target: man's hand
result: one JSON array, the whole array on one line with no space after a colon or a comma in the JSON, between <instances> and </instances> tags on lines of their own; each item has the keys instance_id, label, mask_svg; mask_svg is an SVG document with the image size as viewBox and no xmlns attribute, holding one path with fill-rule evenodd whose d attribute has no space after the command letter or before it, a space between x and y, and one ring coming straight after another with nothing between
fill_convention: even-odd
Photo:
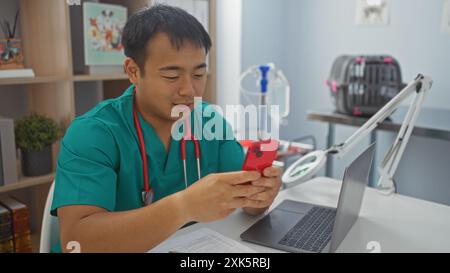
<instances>
[{"instance_id":1,"label":"man's hand","mask_svg":"<svg viewBox=\"0 0 450 273\"><path fill-rule=\"evenodd\" d=\"M247 206L243 208L245 212L251 215L258 215L262 213L270 207L278 193L281 186L281 169L277 167L271 167L264 169L263 176L257 180L253 181L251 184L255 186L260 186L266 189L262 192L257 193L247 198L256 202L251 206Z\"/></svg>"},{"instance_id":2,"label":"man's hand","mask_svg":"<svg viewBox=\"0 0 450 273\"><path fill-rule=\"evenodd\" d=\"M260 173L253 171L240 171L238 172L211 174L201 179L182 192L180 196L182 205L187 217L190 221L207 222L223 219L233 212L236 208L249 207L254 207L260 205L259 199L249 199L250 195L258 198L258 194L266 190L265 183L260 186L251 184L251 182L261 179Z\"/></svg>"}]
</instances>

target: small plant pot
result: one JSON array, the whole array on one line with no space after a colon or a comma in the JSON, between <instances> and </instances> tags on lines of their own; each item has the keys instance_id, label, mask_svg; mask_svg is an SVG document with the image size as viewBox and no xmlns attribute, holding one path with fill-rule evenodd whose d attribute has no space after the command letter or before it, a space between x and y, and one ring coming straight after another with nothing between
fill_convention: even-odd
<instances>
[{"instance_id":1,"label":"small plant pot","mask_svg":"<svg viewBox=\"0 0 450 273\"><path fill-rule=\"evenodd\" d=\"M52 155L51 146L47 146L41 151L22 151L22 155L23 173L26 176L40 176L48 174L52 172Z\"/></svg>"}]
</instances>

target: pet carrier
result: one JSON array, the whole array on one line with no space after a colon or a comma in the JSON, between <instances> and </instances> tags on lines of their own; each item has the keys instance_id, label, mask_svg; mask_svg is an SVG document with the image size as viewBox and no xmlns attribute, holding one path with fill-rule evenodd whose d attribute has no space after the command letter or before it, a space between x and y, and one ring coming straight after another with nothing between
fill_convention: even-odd
<instances>
[{"instance_id":1,"label":"pet carrier","mask_svg":"<svg viewBox=\"0 0 450 273\"><path fill-rule=\"evenodd\" d=\"M369 116L374 114L380 109L399 92L405 86L402 82L401 71L399 64L395 58L386 55L370 56L358 56L344 55L338 57L334 62L331 70L330 77L327 83L330 89L333 102L338 112L358 116Z\"/></svg>"}]
</instances>

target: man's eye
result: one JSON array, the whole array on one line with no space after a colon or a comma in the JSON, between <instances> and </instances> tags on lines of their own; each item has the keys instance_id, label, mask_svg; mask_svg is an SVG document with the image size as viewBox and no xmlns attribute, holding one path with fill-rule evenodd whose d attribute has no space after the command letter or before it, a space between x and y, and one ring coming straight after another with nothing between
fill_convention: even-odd
<instances>
[{"instance_id":1,"label":"man's eye","mask_svg":"<svg viewBox=\"0 0 450 273\"><path fill-rule=\"evenodd\" d=\"M163 76L163 78L170 80L176 80L180 77L177 76L173 77Z\"/></svg>"},{"instance_id":2,"label":"man's eye","mask_svg":"<svg viewBox=\"0 0 450 273\"><path fill-rule=\"evenodd\" d=\"M197 78L201 78L205 75L203 74L197 74L193 76Z\"/></svg>"}]
</instances>

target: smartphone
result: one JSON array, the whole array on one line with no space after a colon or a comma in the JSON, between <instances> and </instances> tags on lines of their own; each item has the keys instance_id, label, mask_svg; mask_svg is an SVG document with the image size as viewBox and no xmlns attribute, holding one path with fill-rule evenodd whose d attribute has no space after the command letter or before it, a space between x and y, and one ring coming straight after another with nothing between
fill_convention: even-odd
<instances>
[{"instance_id":1,"label":"smartphone","mask_svg":"<svg viewBox=\"0 0 450 273\"><path fill-rule=\"evenodd\" d=\"M242 170L247 171L258 171L262 174L264 169L272 166L273 162L276 158L279 145L278 141L268 139L270 140L265 140L253 142L248 149L244 162Z\"/></svg>"}]
</instances>

